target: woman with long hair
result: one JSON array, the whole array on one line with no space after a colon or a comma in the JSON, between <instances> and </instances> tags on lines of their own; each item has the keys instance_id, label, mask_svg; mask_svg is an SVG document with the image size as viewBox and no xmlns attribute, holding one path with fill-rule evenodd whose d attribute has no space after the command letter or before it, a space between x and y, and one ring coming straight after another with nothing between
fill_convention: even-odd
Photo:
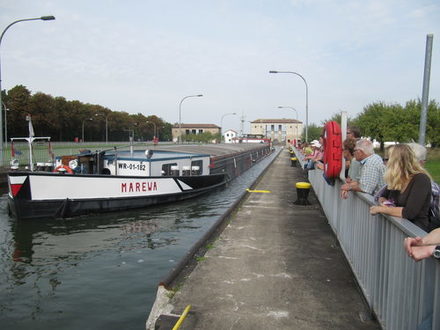
<instances>
[{"instance_id":1,"label":"woman with long hair","mask_svg":"<svg viewBox=\"0 0 440 330\"><path fill-rule=\"evenodd\" d=\"M396 217L405 218L414 223L426 231L430 231L429 214L429 210L431 198L431 178L429 174L420 164L411 148L405 144L399 144L394 146L390 147L386 171L384 177L388 187L384 191L379 199L379 205L370 207L370 213L373 214L381 213Z\"/></svg>"}]
</instances>

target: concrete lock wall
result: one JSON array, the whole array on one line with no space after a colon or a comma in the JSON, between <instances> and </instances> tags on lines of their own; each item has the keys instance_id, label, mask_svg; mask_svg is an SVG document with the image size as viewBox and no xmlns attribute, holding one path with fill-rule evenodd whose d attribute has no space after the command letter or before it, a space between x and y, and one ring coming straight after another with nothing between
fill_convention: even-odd
<instances>
[{"instance_id":1,"label":"concrete lock wall","mask_svg":"<svg viewBox=\"0 0 440 330\"><path fill-rule=\"evenodd\" d=\"M404 237L425 236L426 232L407 220L378 214L374 216L369 213L369 207L375 204L372 196L364 193L351 193L348 199L344 200L340 198L340 187L342 183L338 179L334 186L328 185L324 179L322 170L313 170L308 172L309 179L330 224L353 271L360 287L371 309L384 329L416 329L423 321L432 317L432 329L440 329L440 262L432 257L417 263L407 256L403 246ZM303 166L302 155L295 150L297 157Z\"/></svg>"}]
</instances>

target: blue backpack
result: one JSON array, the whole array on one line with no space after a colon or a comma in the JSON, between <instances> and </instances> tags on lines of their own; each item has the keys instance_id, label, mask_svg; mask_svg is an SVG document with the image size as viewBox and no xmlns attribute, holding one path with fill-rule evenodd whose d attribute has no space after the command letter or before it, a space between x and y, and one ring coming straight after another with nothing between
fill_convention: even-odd
<instances>
[{"instance_id":1,"label":"blue backpack","mask_svg":"<svg viewBox=\"0 0 440 330\"><path fill-rule=\"evenodd\" d=\"M440 185L433 181L431 181L432 189L431 202L430 206L429 215L431 223L436 227L440 227Z\"/></svg>"}]
</instances>

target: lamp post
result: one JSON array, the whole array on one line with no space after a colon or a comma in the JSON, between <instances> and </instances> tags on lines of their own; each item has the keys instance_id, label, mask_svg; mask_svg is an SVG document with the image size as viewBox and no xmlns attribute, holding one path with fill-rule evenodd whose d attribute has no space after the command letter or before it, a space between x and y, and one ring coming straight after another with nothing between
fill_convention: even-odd
<instances>
[{"instance_id":1,"label":"lamp post","mask_svg":"<svg viewBox=\"0 0 440 330\"><path fill-rule=\"evenodd\" d=\"M1 60L0 62L0 167L1 165L2 167L4 158L3 157L3 125L2 114L3 106L2 100L1 73ZM48 21L49 20L55 20L55 16L43 16L36 18L32 18L20 19L13 22L8 25L3 31L0 37L0 46L3 39L4 35L9 28L13 25L20 22L38 20Z\"/></svg>"},{"instance_id":2,"label":"lamp post","mask_svg":"<svg viewBox=\"0 0 440 330\"><path fill-rule=\"evenodd\" d=\"M106 115L102 113L97 113L96 112L95 117L102 115L100 116L104 116L105 120L105 140L107 145L108 143L108 115Z\"/></svg>"},{"instance_id":3,"label":"lamp post","mask_svg":"<svg viewBox=\"0 0 440 330\"><path fill-rule=\"evenodd\" d=\"M156 123L155 123L151 121L146 121L147 124L152 124L153 126L153 132L154 138L157 137Z\"/></svg>"},{"instance_id":4,"label":"lamp post","mask_svg":"<svg viewBox=\"0 0 440 330\"><path fill-rule=\"evenodd\" d=\"M306 81L304 77L300 74L296 72L290 71L278 71L272 70L268 72L271 73L287 73L294 74L298 76L302 79L305 84L305 88L306 106L306 116L305 135L305 139L307 143L308 141L308 86Z\"/></svg>"},{"instance_id":5,"label":"lamp post","mask_svg":"<svg viewBox=\"0 0 440 330\"><path fill-rule=\"evenodd\" d=\"M197 94L199 95L191 95L183 97L179 104L179 129L178 142L180 145L181 141L181 110L181 106L184 100L191 97L200 97L204 96L201 94Z\"/></svg>"},{"instance_id":6,"label":"lamp post","mask_svg":"<svg viewBox=\"0 0 440 330\"><path fill-rule=\"evenodd\" d=\"M88 119L84 119L82 122L82 140L83 144L85 142L84 137L84 127L85 121L91 121L94 119L92 118L86 118Z\"/></svg>"},{"instance_id":7,"label":"lamp post","mask_svg":"<svg viewBox=\"0 0 440 330\"><path fill-rule=\"evenodd\" d=\"M287 108L295 111L296 113L296 118L298 122L298 112L294 107L286 106L278 106L279 109L283 108ZM296 134L295 136L297 139L301 137L299 136L298 135L298 123L296 123ZM287 133L286 134L287 136Z\"/></svg>"},{"instance_id":8,"label":"lamp post","mask_svg":"<svg viewBox=\"0 0 440 330\"><path fill-rule=\"evenodd\" d=\"M286 106L278 106L279 109L283 108L287 108L295 111L296 113L296 118L298 122L298 112L294 107Z\"/></svg>"},{"instance_id":9,"label":"lamp post","mask_svg":"<svg viewBox=\"0 0 440 330\"><path fill-rule=\"evenodd\" d=\"M223 121L224 117L230 115L238 115L235 112L233 113L227 113L223 115L222 114L221 121L220 134L221 142L223 139L222 133Z\"/></svg>"},{"instance_id":10,"label":"lamp post","mask_svg":"<svg viewBox=\"0 0 440 330\"><path fill-rule=\"evenodd\" d=\"M11 110L9 109L8 109L4 103L3 101L2 104L2 105L4 109L4 118L5 134L5 139L4 137L5 142L5 146L7 149L8 140L7 142L8 137L7 130L7 112ZM1 111L0 113L1 115Z\"/></svg>"}]
</instances>

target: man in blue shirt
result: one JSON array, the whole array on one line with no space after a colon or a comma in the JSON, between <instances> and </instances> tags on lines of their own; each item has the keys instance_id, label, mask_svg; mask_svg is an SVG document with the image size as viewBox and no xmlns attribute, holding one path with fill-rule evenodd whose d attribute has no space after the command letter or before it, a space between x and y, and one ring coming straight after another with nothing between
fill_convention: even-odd
<instances>
[{"instance_id":1,"label":"man in blue shirt","mask_svg":"<svg viewBox=\"0 0 440 330\"><path fill-rule=\"evenodd\" d=\"M382 159L379 155L375 154L372 142L366 139L362 139L356 142L356 146L354 150L354 156L361 164L361 169L359 181L352 181L341 186L341 195L344 199L348 197L348 191L357 191L367 193L373 195L381 188L385 185L384 179L385 167Z\"/></svg>"}]
</instances>

